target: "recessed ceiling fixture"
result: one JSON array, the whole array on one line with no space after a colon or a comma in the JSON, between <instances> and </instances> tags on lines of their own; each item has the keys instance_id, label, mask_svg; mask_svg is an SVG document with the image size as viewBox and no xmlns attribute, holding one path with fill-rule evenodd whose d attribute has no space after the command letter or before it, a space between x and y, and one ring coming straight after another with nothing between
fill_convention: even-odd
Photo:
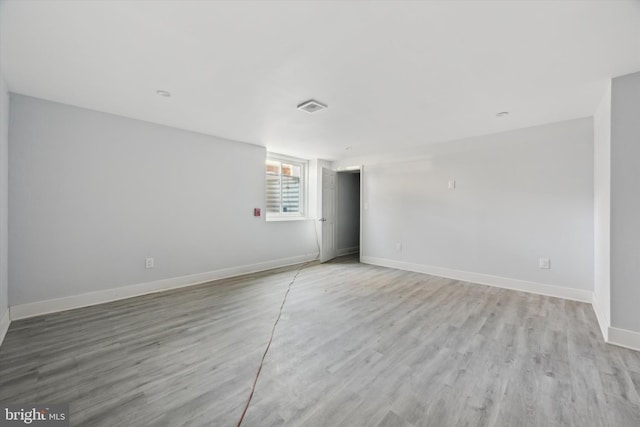
<instances>
[{"instance_id":1,"label":"recessed ceiling fixture","mask_svg":"<svg viewBox=\"0 0 640 427\"><path fill-rule=\"evenodd\" d=\"M158 96L167 97L171 97L171 93L165 90L157 90L156 93Z\"/></svg>"},{"instance_id":2,"label":"recessed ceiling fixture","mask_svg":"<svg viewBox=\"0 0 640 427\"><path fill-rule=\"evenodd\" d=\"M504 112L499 112L495 115L498 117L504 117L510 114L509 113L508 111L502 111Z\"/></svg>"},{"instance_id":3,"label":"recessed ceiling fixture","mask_svg":"<svg viewBox=\"0 0 640 427\"><path fill-rule=\"evenodd\" d=\"M297 108L301 110L305 111L309 113L313 113L327 108L327 105L325 105L317 101L313 100L308 100L298 105Z\"/></svg>"}]
</instances>

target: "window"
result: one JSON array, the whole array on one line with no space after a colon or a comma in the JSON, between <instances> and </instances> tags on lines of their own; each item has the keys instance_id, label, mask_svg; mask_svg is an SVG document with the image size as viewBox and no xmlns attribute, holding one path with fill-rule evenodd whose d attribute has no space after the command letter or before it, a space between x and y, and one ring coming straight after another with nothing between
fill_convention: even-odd
<instances>
[{"instance_id":1,"label":"window","mask_svg":"<svg viewBox=\"0 0 640 427\"><path fill-rule=\"evenodd\" d=\"M266 162L266 215L267 219L298 219L304 217L305 213L305 184L306 162L302 160L274 155L268 155Z\"/></svg>"}]
</instances>

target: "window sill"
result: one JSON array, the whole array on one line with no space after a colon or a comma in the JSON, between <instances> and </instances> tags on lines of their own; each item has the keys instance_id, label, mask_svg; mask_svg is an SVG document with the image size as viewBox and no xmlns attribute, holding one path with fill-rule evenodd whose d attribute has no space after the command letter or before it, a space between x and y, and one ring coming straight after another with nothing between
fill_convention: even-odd
<instances>
[{"instance_id":1,"label":"window sill","mask_svg":"<svg viewBox=\"0 0 640 427\"><path fill-rule=\"evenodd\" d=\"M266 217L266 221L269 222L277 222L298 221L304 221L311 220L313 219L308 217L302 216L293 216L289 217L283 216L278 216L274 217Z\"/></svg>"}]
</instances>

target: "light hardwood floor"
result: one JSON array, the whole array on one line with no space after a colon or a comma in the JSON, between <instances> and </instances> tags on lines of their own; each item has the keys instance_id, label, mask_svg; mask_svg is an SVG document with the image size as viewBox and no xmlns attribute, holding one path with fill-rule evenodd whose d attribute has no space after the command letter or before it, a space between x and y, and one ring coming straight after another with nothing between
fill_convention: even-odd
<instances>
[{"instance_id":1,"label":"light hardwood floor","mask_svg":"<svg viewBox=\"0 0 640 427\"><path fill-rule=\"evenodd\" d=\"M627 427L640 426L640 353L604 344L591 305L362 264L352 257L302 269L290 292L243 426L606 426ZM71 425L101 426L192 425L236 426L240 416L282 300L297 267L214 282L209 284L13 322L0 350L0 402L25 403L70 403Z\"/></svg>"}]
</instances>

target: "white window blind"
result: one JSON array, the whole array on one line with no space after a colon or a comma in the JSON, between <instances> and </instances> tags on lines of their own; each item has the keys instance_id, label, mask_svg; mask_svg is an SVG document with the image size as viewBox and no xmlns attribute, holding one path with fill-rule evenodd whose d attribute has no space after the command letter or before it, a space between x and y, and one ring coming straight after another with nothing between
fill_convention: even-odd
<instances>
[{"instance_id":1,"label":"white window blind","mask_svg":"<svg viewBox=\"0 0 640 427\"><path fill-rule=\"evenodd\" d=\"M304 187L305 167L306 165L304 161L295 161L269 155L266 161L266 196L267 218L275 218L300 217L304 216Z\"/></svg>"}]
</instances>

